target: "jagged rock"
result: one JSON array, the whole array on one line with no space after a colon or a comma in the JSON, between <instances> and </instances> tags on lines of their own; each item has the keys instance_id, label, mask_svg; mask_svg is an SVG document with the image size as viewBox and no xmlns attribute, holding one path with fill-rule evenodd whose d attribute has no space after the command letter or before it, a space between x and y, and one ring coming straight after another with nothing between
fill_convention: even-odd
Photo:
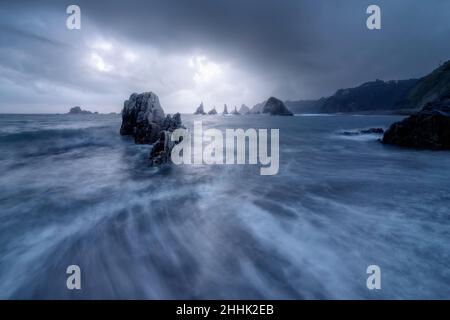
<instances>
[{"instance_id":1,"label":"jagged rock","mask_svg":"<svg viewBox=\"0 0 450 320\"><path fill-rule=\"evenodd\" d=\"M450 149L450 95L446 95L439 100L426 104L422 110L399 122L393 124L385 133L382 142L386 144L391 144L408 147L428 149Z\"/></svg>"},{"instance_id":2,"label":"jagged rock","mask_svg":"<svg viewBox=\"0 0 450 320\"><path fill-rule=\"evenodd\" d=\"M208 115L216 115L217 113L215 106L213 109L208 112Z\"/></svg>"},{"instance_id":3,"label":"jagged rock","mask_svg":"<svg viewBox=\"0 0 450 320\"><path fill-rule=\"evenodd\" d=\"M239 115L241 114L237 111L237 107L236 105L234 109L231 113L231 114L235 115Z\"/></svg>"},{"instance_id":4,"label":"jagged rock","mask_svg":"<svg viewBox=\"0 0 450 320\"><path fill-rule=\"evenodd\" d=\"M203 102L202 102L199 107L198 107L194 113L194 115L204 115L206 114L204 110Z\"/></svg>"},{"instance_id":5,"label":"jagged rock","mask_svg":"<svg viewBox=\"0 0 450 320\"><path fill-rule=\"evenodd\" d=\"M83 110L78 106L76 106L71 108L68 114L92 114L92 112L91 111Z\"/></svg>"},{"instance_id":6,"label":"jagged rock","mask_svg":"<svg viewBox=\"0 0 450 320\"><path fill-rule=\"evenodd\" d=\"M149 155L149 159L152 166L157 166L169 162L171 158L171 152L173 148L177 142L171 141L171 132L166 130L162 130L160 134L158 141L154 144L151 151Z\"/></svg>"},{"instance_id":7,"label":"jagged rock","mask_svg":"<svg viewBox=\"0 0 450 320\"><path fill-rule=\"evenodd\" d=\"M181 126L181 116L177 112L173 117L169 115L165 116L164 112L159 102L157 95L151 92L147 92L141 94L133 93L128 100L124 101L124 107L122 111L122 123L120 131L120 135L134 135L135 143L142 144L151 144L157 141L160 136L160 132L164 130L172 131Z\"/></svg>"},{"instance_id":8,"label":"jagged rock","mask_svg":"<svg viewBox=\"0 0 450 320\"><path fill-rule=\"evenodd\" d=\"M250 109L244 104L242 104L239 110L239 113L244 115L249 113L250 111Z\"/></svg>"},{"instance_id":9,"label":"jagged rock","mask_svg":"<svg viewBox=\"0 0 450 320\"><path fill-rule=\"evenodd\" d=\"M293 114L286 106L282 101L274 97L270 97L264 106L263 110L261 111L264 113L268 113L272 115L280 115L293 116Z\"/></svg>"},{"instance_id":10,"label":"jagged rock","mask_svg":"<svg viewBox=\"0 0 450 320\"><path fill-rule=\"evenodd\" d=\"M223 114L225 115L229 114L228 113L227 105L225 104L224 103L224 107Z\"/></svg>"}]
</instances>

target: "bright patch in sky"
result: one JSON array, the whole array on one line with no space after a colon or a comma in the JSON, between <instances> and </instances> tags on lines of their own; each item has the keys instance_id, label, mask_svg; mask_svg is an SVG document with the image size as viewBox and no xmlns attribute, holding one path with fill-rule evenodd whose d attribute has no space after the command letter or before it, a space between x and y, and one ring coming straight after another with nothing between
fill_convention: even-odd
<instances>
[{"instance_id":1,"label":"bright patch in sky","mask_svg":"<svg viewBox=\"0 0 450 320\"><path fill-rule=\"evenodd\" d=\"M91 61L94 67L99 71L104 72L108 72L112 70L113 68L111 65L107 64L104 60L100 55L96 53L92 53L91 57Z\"/></svg>"},{"instance_id":2,"label":"bright patch in sky","mask_svg":"<svg viewBox=\"0 0 450 320\"><path fill-rule=\"evenodd\" d=\"M217 64L211 61L207 58L203 56L198 56L200 57L191 58L189 62L189 66L195 70L195 75L194 73L193 79L197 84L208 83L213 80L217 80L217 78L222 72L222 68Z\"/></svg>"}]
</instances>

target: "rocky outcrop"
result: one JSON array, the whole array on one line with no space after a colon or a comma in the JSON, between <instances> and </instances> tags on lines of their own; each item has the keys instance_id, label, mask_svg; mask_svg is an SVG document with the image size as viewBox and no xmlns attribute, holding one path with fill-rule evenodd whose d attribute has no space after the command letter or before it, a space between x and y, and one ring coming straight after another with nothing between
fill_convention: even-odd
<instances>
[{"instance_id":1,"label":"rocky outcrop","mask_svg":"<svg viewBox=\"0 0 450 320\"><path fill-rule=\"evenodd\" d=\"M205 115L206 113L205 114L203 103L201 103L199 107L198 107L194 113L194 115Z\"/></svg>"},{"instance_id":2,"label":"rocky outcrop","mask_svg":"<svg viewBox=\"0 0 450 320\"><path fill-rule=\"evenodd\" d=\"M267 113L271 115L275 115L292 116L293 114L286 106L282 101L274 97L270 97L267 101L263 108L262 113Z\"/></svg>"},{"instance_id":3,"label":"rocky outcrop","mask_svg":"<svg viewBox=\"0 0 450 320\"><path fill-rule=\"evenodd\" d=\"M72 107L68 113L69 114L77 114L75 115L82 114L92 114L92 112L90 111L84 110L80 108L82 107L76 106L74 107Z\"/></svg>"},{"instance_id":4,"label":"rocky outcrop","mask_svg":"<svg viewBox=\"0 0 450 320\"><path fill-rule=\"evenodd\" d=\"M150 164L153 166L159 165L167 163L171 160L171 152L174 146L182 140L176 142L171 140L172 132L166 130L160 131L160 136L157 142L153 146L151 151L149 155Z\"/></svg>"},{"instance_id":5,"label":"rocky outcrop","mask_svg":"<svg viewBox=\"0 0 450 320\"><path fill-rule=\"evenodd\" d=\"M227 105L225 103L224 105L224 109L222 114L227 115L228 113Z\"/></svg>"},{"instance_id":6,"label":"rocky outcrop","mask_svg":"<svg viewBox=\"0 0 450 320\"><path fill-rule=\"evenodd\" d=\"M230 113L233 115L240 115L240 114L237 110L237 106L235 106L234 110Z\"/></svg>"},{"instance_id":7,"label":"rocky outcrop","mask_svg":"<svg viewBox=\"0 0 450 320\"><path fill-rule=\"evenodd\" d=\"M422 110L399 122L393 124L385 133L382 140L383 143L415 148L430 149L450 149L450 95L446 95L439 100L426 104Z\"/></svg>"},{"instance_id":8,"label":"rocky outcrop","mask_svg":"<svg viewBox=\"0 0 450 320\"><path fill-rule=\"evenodd\" d=\"M128 100L124 101L124 106L122 112L122 124L120 130L120 135L130 135L134 137L135 143L140 144L151 144L157 141L160 137L160 133L165 130L170 132L181 126L181 117L179 113L175 114L173 117L169 115L165 116L164 112L161 106L157 95L151 92L141 93L142 94L133 93Z\"/></svg>"},{"instance_id":9,"label":"rocky outcrop","mask_svg":"<svg viewBox=\"0 0 450 320\"><path fill-rule=\"evenodd\" d=\"M208 112L208 115L216 115L217 113L216 109L214 106L213 109Z\"/></svg>"},{"instance_id":10,"label":"rocky outcrop","mask_svg":"<svg viewBox=\"0 0 450 320\"><path fill-rule=\"evenodd\" d=\"M239 113L244 115L249 113L250 111L249 107L248 107L244 104L242 104L239 110Z\"/></svg>"}]
</instances>

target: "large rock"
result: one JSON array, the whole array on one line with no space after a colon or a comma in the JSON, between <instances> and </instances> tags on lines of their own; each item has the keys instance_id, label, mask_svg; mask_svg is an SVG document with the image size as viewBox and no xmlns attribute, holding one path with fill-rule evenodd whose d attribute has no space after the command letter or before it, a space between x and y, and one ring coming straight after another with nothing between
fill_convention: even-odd
<instances>
[{"instance_id":1,"label":"large rock","mask_svg":"<svg viewBox=\"0 0 450 320\"><path fill-rule=\"evenodd\" d=\"M142 94L133 93L128 100L124 101L124 107L122 111L122 123L120 131L120 135L134 135L135 143L142 144L151 144L155 142L159 139L161 131L165 130L172 131L181 126L181 117L177 112L173 117L169 115L165 116L164 112L161 106L157 95L151 92L141 93Z\"/></svg>"},{"instance_id":2,"label":"large rock","mask_svg":"<svg viewBox=\"0 0 450 320\"><path fill-rule=\"evenodd\" d=\"M198 107L194 113L194 115L205 115L206 113L205 114L203 103L201 103L199 107Z\"/></svg>"},{"instance_id":3,"label":"large rock","mask_svg":"<svg viewBox=\"0 0 450 320\"><path fill-rule=\"evenodd\" d=\"M437 101L428 103L423 109L400 122L394 123L385 133L382 142L386 144L391 144L408 147L431 149L450 149L450 95L446 95Z\"/></svg>"},{"instance_id":4,"label":"large rock","mask_svg":"<svg viewBox=\"0 0 450 320\"><path fill-rule=\"evenodd\" d=\"M286 106L282 101L274 97L270 97L265 104L262 111L264 113L268 113L272 115L281 115L292 116L293 114Z\"/></svg>"},{"instance_id":5,"label":"large rock","mask_svg":"<svg viewBox=\"0 0 450 320\"><path fill-rule=\"evenodd\" d=\"M237 110L237 106L235 106L234 110L230 113L233 115L240 115L240 114Z\"/></svg>"},{"instance_id":6,"label":"large rock","mask_svg":"<svg viewBox=\"0 0 450 320\"><path fill-rule=\"evenodd\" d=\"M227 115L228 113L228 109L226 104L224 104L224 109L222 114Z\"/></svg>"}]
</instances>

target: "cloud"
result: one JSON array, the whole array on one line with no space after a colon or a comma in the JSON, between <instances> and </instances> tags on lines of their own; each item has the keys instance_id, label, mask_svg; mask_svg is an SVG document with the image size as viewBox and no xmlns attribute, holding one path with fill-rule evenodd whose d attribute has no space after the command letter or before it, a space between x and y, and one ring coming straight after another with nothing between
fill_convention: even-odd
<instances>
[{"instance_id":1,"label":"cloud","mask_svg":"<svg viewBox=\"0 0 450 320\"><path fill-rule=\"evenodd\" d=\"M202 100L208 107L228 105L254 104L272 95L285 99L316 98L333 93L338 88L352 86L375 79L397 79L421 76L433 69L439 62L449 58L450 44L446 39L450 33L449 2L434 0L425 2L417 0L375 1L382 8L382 31L370 31L365 27L366 9L370 2L355 0L343 1L283 0L170 0L90 1L82 0L77 3L81 8L82 30L67 30L65 25L67 1L3 1L0 14L0 112L64 112L73 105L100 111L120 111L123 102L132 92L153 91L158 94L166 112L192 112Z\"/></svg>"}]
</instances>

